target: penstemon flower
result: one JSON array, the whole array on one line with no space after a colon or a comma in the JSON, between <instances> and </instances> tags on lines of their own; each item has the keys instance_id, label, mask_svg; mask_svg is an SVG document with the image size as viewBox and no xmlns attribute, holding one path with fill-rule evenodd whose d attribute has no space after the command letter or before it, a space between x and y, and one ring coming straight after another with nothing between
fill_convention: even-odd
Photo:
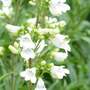
<instances>
[{"instance_id":1,"label":"penstemon flower","mask_svg":"<svg viewBox=\"0 0 90 90\"><path fill-rule=\"evenodd\" d=\"M4 14L8 16L10 15L13 10L11 7L2 7L1 12L2 10L2 14Z\"/></svg>"},{"instance_id":2,"label":"penstemon flower","mask_svg":"<svg viewBox=\"0 0 90 90\"><path fill-rule=\"evenodd\" d=\"M33 50L29 48L25 49L22 49L21 54L21 55L26 61L30 59L30 58L33 59L35 58L35 54Z\"/></svg>"},{"instance_id":3,"label":"penstemon flower","mask_svg":"<svg viewBox=\"0 0 90 90\"><path fill-rule=\"evenodd\" d=\"M34 18L29 18L27 21L27 25L28 23L30 27L34 27L36 23L36 20L38 19Z\"/></svg>"},{"instance_id":4,"label":"penstemon flower","mask_svg":"<svg viewBox=\"0 0 90 90\"><path fill-rule=\"evenodd\" d=\"M46 90L46 86L45 88L44 82L41 77L40 79L39 77L35 90Z\"/></svg>"},{"instance_id":5,"label":"penstemon flower","mask_svg":"<svg viewBox=\"0 0 90 90\"><path fill-rule=\"evenodd\" d=\"M24 49L31 48L29 49L34 49L35 47L35 45L32 40L29 34L24 34L26 35L23 35L18 38L20 44L20 48L21 47Z\"/></svg>"},{"instance_id":6,"label":"penstemon flower","mask_svg":"<svg viewBox=\"0 0 90 90\"><path fill-rule=\"evenodd\" d=\"M9 24L6 24L6 28L9 32L14 33L20 32L19 31L23 28L21 26L17 26Z\"/></svg>"},{"instance_id":7,"label":"penstemon flower","mask_svg":"<svg viewBox=\"0 0 90 90\"><path fill-rule=\"evenodd\" d=\"M3 5L2 4L2 9L1 10L2 14L4 14L8 16L10 16L10 15L13 10L12 6L11 8L12 4L11 6L12 2L12 0L0 0L1 1Z\"/></svg>"},{"instance_id":8,"label":"penstemon flower","mask_svg":"<svg viewBox=\"0 0 90 90\"><path fill-rule=\"evenodd\" d=\"M3 6L8 7L11 5L12 1L12 0L0 0L1 1L2 1L3 5Z\"/></svg>"},{"instance_id":9,"label":"penstemon flower","mask_svg":"<svg viewBox=\"0 0 90 90\"><path fill-rule=\"evenodd\" d=\"M20 74L20 76L26 80L26 81L30 80L32 83L36 83L36 68L34 67L30 69L28 67L24 72L23 70Z\"/></svg>"},{"instance_id":10,"label":"penstemon flower","mask_svg":"<svg viewBox=\"0 0 90 90\"><path fill-rule=\"evenodd\" d=\"M67 0L51 0L49 9L52 15L57 16L58 16L68 11L69 9L70 11L70 8L68 4L65 4L65 1Z\"/></svg>"},{"instance_id":11,"label":"penstemon flower","mask_svg":"<svg viewBox=\"0 0 90 90\"><path fill-rule=\"evenodd\" d=\"M54 52L54 57L57 62L59 62L63 61L68 57L68 53L64 52Z\"/></svg>"},{"instance_id":12,"label":"penstemon flower","mask_svg":"<svg viewBox=\"0 0 90 90\"><path fill-rule=\"evenodd\" d=\"M51 69L51 74L53 78L60 79L64 79L62 78L68 74L70 74L69 70L65 68L63 67L65 66L53 66Z\"/></svg>"},{"instance_id":13,"label":"penstemon flower","mask_svg":"<svg viewBox=\"0 0 90 90\"><path fill-rule=\"evenodd\" d=\"M54 38L51 40L54 45L58 48L62 48L63 49L67 52L68 51L70 51L69 40L67 40L65 35L57 34L56 34Z\"/></svg>"}]
</instances>

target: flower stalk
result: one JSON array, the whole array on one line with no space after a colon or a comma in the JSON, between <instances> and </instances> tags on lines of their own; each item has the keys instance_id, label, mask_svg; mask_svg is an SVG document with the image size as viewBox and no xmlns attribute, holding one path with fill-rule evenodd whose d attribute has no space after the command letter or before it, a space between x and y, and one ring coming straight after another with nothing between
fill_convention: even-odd
<instances>
[{"instance_id":1,"label":"flower stalk","mask_svg":"<svg viewBox=\"0 0 90 90\"><path fill-rule=\"evenodd\" d=\"M32 64L31 57L28 61L29 65L29 68L31 68ZM32 83L33 82L29 81L29 90L32 90Z\"/></svg>"},{"instance_id":2,"label":"flower stalk","mask_svg":"<svg viewBox=\"0 0 90 90\"><path fill-rule=\"evenodd\" d=\"M37 16L36 27L37 27L40 22L40 25L43 29L45 26L45 19L46 13L47 9L46 11L47 8L45 6L46 1L44 0L37 0L36 4L37 6L37 14L36 18Z\"/></svg>"}]
</instances>

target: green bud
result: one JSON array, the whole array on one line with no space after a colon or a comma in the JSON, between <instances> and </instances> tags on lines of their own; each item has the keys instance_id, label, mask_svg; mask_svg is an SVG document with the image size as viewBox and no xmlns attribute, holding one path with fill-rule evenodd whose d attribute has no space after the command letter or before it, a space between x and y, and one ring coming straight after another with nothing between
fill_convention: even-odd
<instances>
[{"instance_id":1,"label":"green bud","mask_svg":"<svg viewBox=\"0 0 90 90\"><path fill-rule=\"evenodd\" d=\"M50 68L51 67L55 65L52 63L49 64Z\"/></svg>"},{"instance_id":2,"label":"green bud","mask_svg":"<svg viewBox=\"0 0 90 90\"><path fill-rule=\"evenodd\" d=\"M41 64L41 65L45 65L46 63L46 61L42 61Z\"/></svg>"},{"instance_id":3,"label":"green bud","mask_svg":"<svg viewBox=\"0 0 90 90\"><path fill-rule=\"evenodd\" d=\"M14 47L17 48L19 47L19 44L16 42L14 42Z\"/></svg>"},{"instance_id":4,"label":"green bud","mask_svg":"<svg viewBox=\"0 0 90 90\"><path fill-rule=\"evenodd\" d=\"M3 55L4 53L4 47L0 47L0 55Z\"/></svg>"},{"instance_id":5,"label":"green bud","mask_svg":"<svg viewBox=\"0 0 90 90\"><path fill-rule=\"evenodd\" d=\"M9 45L8 49L14 54L18 54L18 50L14 47L15 46Z\"/></svg>"}]
</instances>

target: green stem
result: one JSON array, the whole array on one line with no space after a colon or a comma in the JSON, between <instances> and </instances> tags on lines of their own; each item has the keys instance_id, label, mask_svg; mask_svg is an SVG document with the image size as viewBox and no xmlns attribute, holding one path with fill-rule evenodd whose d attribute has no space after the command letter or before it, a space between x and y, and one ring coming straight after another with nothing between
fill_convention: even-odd
<instances>
[{"instance_id":1,"label":"green stem","mask_svg":"<svg viewBox=\"0 0 90 90\"><path fill-rule=\"evenodd\" d=\"M37 12L36 16L37 20L36 23L36 27L37 29L39 22L39 20L40 16L39 18L40 14L40 9L39 4L40 6L40 0L37 0L36 2Z\"/></svg>"},{"instance_id":2,"label":"green stem","mask_svg":"<svg viewBox=\"0 0 90 90\"><path fill-rule=\"evenodd\" d=\"M19 0L21 1L17 0L14 8L15 8L15 16L13 17L15 17L13 21L14 24L18 24L16 23L19 22L21 14L22 4L23 0Z\"/></svg>"},{"instance_id":3,"label":"green stem","mask_svg":"<svg viewBox=\"0 0 90 90\"><path fill-rule=\"evenodd\" d=\"M29 60L29 68L33 67L32 66L31 57ZM30 80L29 85L29 90L32 90L32 84Z\"/></svg>"},{"instance_id":4,"label":"green stem","mask_svg":"<svg viewBox=\"0 0 90 90\"><path fill-rule=\"evenodd\" d=\"M15 73L13 73L11 75L11 90L15 90ZM11 71L15 72L13 71L15 71L15 62L16 58L13 59L15 60L11 60L10 64L11 62ZM13 56L12 55L12 57L13 57Z\"/></svg>"},{"instance_id":5,"label":"green stem","mask_svg":"<svg viewBox=\"0 0 90 90\"><path fill-rule=\"evenodd\" d=\"M13 72L11 76L12 78L12 89L10 90L15 90L15 76Z\"/></svg>"},{"instance_id":6,"label":"green stem","mask_svg":"<svg viewBox=\"0 0 90 90\"><path fill-rule=\"evenodd\" d=\"M37 4L37 16L36 14L37 19L36 23L36 27L38 27L39 22L41 26L43 29L45 26L45 19L46 11L45 13L46 9L45 6L44 8L45 2L44 0L43 1L41 0L37 0L36 4L37 2L36 6Z\"/></svg>"}]
</instances>

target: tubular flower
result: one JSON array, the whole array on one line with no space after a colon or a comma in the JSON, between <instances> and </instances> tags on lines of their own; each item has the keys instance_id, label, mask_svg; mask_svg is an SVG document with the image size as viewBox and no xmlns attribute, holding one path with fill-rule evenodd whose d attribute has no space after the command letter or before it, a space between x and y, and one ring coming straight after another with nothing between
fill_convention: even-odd
<instances>
[{"instance_id":1,"label":"tubular flower","mask_svg":"<svg viewBox=\"0 0 90 90\"><path fill-rule=\"evenodd\" d=\"M38 48L38 49L36 53L39 53L43 51L41 50L43 50L45 46L47 46L44 40L43 40L39 43Z\"/></svg>"},{"instance_id":2,"label":"tubular flower","mask_svg":"<svg viewBox=\"0 0 90 90\"><path fill-rule=\"evenodd\" d=\"M19 38L18 39L20 42L20 47L24 48L24 49L28 48L33 49L35 48L35 45L32 40L29 34L24 34L26 35L23 35Z\"/></svg>"},{"instance_id":3,"label":"tubular flower","mask_svg":"<svg viewBox=\"0 0 90 90\"><path fill-rule=\"evenodd\" d=\"M33 59L35 58L35 54L33 50L28 48L26 49L22 49L21 54L21 55L26 61L30 59L30 58Z\"/></svg>"},{"instance_id":4,"label":"tubular flower","mask_svg":"<svg viewBox=\"0 0 90 90\"><path fill-rule=\"evenodd\" d=\"M54 55L55 60L59 62L64 61L68 56L69 55L65 52L55 52Z\"/></svg>"},{"instance_id":5,"label":"tubular flower","mask_svg":"<svg viewBox=\"0 0 90 90\"><path fill-rule=\"evenodd\" d=\"M12 6L11 8L12 0L0 0L1 1L3 5L2 4L2 9L1 10L2 14L6 14L4 15L10 16L10 15L13 10Z\"/></svg>"},{"instance_id":6,"label":"tubular flower","mask_svg":"<svg viewBox=\"0 0 90 90\"><path fill-rule=\"evenodd\" d=\"M44 81L40 78L39 77L35 90L46 90L46 88L44 84Z\"/></svg>"},{"instance_id":7,"label":"tubular flower","mask_svg":"<svg viewBox=\"0 0 90 90\"><path fill-rule=\"evenodd\" d=\"M70 51L69 40L66 40L66 36L60 34L56 34L54 38L53 37L52 42L56 47L64 49L66 52L69 51Z\"/></svg>"},{"instance_id":8,"label":"tubular flower","mask_svg":"<svg viewBox=\"0 0 90 90\"><path fill-rule=\"evenodd\" d=\"M12 33L16 33L23 27L19 26L11 25L12 24L7 24L6 27L7 30Z\"/></svg>"},{"instance_id":9,"label":"tubular flower","mask_svg":"<svg viewBox=\"0 0 90 90\"><path fill-rule=\"evenodd\" d=\"M35 76L36 72L36 68L34 67L30 69L28 68L24 71L20 73L20 76L26 80L26 81L30 80L32 83L36 83L36 74Z\"/></svg>"},{"instance_id":10,"label":"tubular flower","mask_svg":"<svg viewBox=\"0 0 90 90\"><path fill-rule=\"evenodd\" d=\"M55 66L51 67L51 74L53 78L60 79L64 79L62 78L68 74L70 74L69 70L65 68L63 67L65 66Z\"/></svg>"},{"instance_id":11,"label":"tubular flower","mask_svg":"<svg viewBox=\"0 0 90 90\"><path fill-rule=\"evenodd\" d=\"M52 15L57 16L62 14L63 13L68 12L66 11L70 10L70 6L67 4L65 4L66 0L51 0L49 9Z\"/></svg>"}]
</instances>

